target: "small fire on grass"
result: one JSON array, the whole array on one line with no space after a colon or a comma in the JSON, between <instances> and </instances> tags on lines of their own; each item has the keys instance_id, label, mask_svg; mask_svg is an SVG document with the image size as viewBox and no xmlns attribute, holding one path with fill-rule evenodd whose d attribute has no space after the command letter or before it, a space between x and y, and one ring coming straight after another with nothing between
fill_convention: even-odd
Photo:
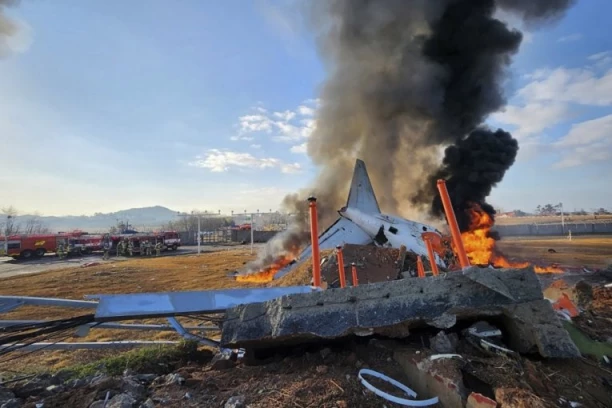
<instances>
[{"instance_id":1,"label":"small fire on grass","mask_svg":"<svg viewBox=\"0 0 612 408\"><path fill-rule=\"evenodd\" d=\"M501 252L496 246L496 240L490 236L491 229L494 223L491 217L477 204L473 204L470 210L471 223L470 224L470 230L461 234L467 256L472 265L490 265L500 268L507 268L511 267L518 268L525 268L531 264L528 262L510 262ZM562 269L551 266L546 267L534 266L535 273L564 273Z\"/></svg>"},{"instance_id":2,"label":"small fire on grass","mask_svg":"<svg viewBox=\"0 0 612 408\"><path fill-rule=\"evenodd\" d=\"M296 256L290 255L281 256L269 266L257 272L246 274L238 275L235 277L236 281L243 282L249 282L264 283L272 281L277 272L294 261Z\"/></svg>"}]
</instances>

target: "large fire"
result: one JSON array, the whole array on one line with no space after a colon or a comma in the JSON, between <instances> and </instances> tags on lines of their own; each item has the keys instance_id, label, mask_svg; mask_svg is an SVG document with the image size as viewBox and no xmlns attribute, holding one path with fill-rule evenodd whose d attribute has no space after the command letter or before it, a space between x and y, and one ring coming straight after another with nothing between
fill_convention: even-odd
<instances>
[{"instance_id":1,"label":"large fire","mask_svg":"<svg viewBox=\"0 0 612 408\"><path fill-rule=\"evenodd\" d=\"M275 261L272 264L257 272L246 274L238 275L235 277L236 281L243 282L249 282L264 283L272 281L277 272L283 268L291 263L295 258L295 256L290 254L281 256Z\"/></svg>"},{"instance_id":2,"label":"large fire","mask_svg":"<svg viewBox=\"0 0 612 408\"><path fill-rule=\"evenodd\" d=\"M523 268L529 266L530 262L511 262L497 249L495 239L490 236L490 231L494 223L491 217L476 204L473 204L470 210L471 221L469 231L465 232L461 234L467 256L472 265L492 265L496 267L504 268L508 267ZM550 266L546 267L534 266L536 273L560 273L564 272L562 269Z\"/></svg>"}]
</instances>

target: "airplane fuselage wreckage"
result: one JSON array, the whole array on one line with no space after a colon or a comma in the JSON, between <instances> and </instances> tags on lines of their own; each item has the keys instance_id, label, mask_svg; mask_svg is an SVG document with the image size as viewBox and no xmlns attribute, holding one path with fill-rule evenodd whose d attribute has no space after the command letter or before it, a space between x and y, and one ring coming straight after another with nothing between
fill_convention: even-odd
<instances>
[{"instance_id":1,"label":"airplane fuselage wreckage","mask_svg":"<svg viewBox=\"0 0 612 408\"><path fill-rule=\"evenodd\" d=\"M431 257L428 252L426 240L430 240L434 246L439 247L442 237L441 233L431 226L402 218L397 216L382 214L379 207L365 164L362 160L357 158L346 206L338 211L340 218L319 236L318 242L320 250L333 249L346 244L366 245L371 244L384 247L395 248L403 247L419 256ZM312 256L312 246L308 246L299 256L297 262L288 266L275 275L274 279L278 279L290 272L301 263ZM443 268L447 266L436 251L432 254L436 264Z\"/></svg>"}]
</instances>

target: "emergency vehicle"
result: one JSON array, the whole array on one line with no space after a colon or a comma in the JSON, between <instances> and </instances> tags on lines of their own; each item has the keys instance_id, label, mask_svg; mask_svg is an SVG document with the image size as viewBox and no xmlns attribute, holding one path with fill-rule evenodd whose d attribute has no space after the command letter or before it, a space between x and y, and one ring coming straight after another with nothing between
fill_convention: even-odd
<instances>
[{"instance_id":1,"label":"emergency vehicle","mask_svg":"<svg viewBox=\"0 0 612 408\"><path fill-rule=\"evenodd\" d=\"M26 235L14 235L7 237L0 236L0 256L8 256L25 260L39 258L48 253L56 253L58 246L63 245L67 254L72 255L83 255L103 251L105 241L112 243L112 250L116 250L118 242L126 238L133 243L133 254L140 254L140 242L148 241L155 245L158 241L163 244L162 250L177 250L181 244L179 234L173 231L166 231L157 233L141 234L121 234L117 235L103 234L90 234L79 231L74 231L69 233Z\"/></svg>"},{"instance_id":2,"label":"emergency vehicle","mask_svg":"<svg viewBox=\"0 0 612 408\"><path fill-rule=\"evenodd\" d=\"M35 235L14 235L6 237L0 237L0 256L10 256L15 258L19 257L25 259L39 258L45 255L45 253L55 253L60 243L68 244L69 235L53 234L37 234Z\"/></svg>"}]
</instances>

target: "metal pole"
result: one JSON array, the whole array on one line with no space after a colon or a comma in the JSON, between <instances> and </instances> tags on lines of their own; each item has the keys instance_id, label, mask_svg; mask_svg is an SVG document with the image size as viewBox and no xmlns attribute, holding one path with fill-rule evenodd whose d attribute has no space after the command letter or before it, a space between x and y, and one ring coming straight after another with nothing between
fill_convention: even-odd
<instances>
[{"instance_id":1,"label":"metal pole","mask_svg":"<svg viewBox=\"0 0 612 408\"><path fill-rule=\"evenodd\" d=\"M441 179L437 181L437 185L443 206L454 244L459 260L461 268L464 269L470 266L469 260L466 254L457 220L455 215L446 185L445 180Z\"/></svg>"},{"instance_id":2,"label":"metal pole","mask_svg":"<svg viewBox=\"0 0 612 408\"><path fill-rule=\"evenodd\" d=\"M198 254L202 253L201 252L201 217L199 213L198 214L198 235L197 239L198 243Z\"/></svg>"},{"instance_id":3,"label":"metal pole","mask_svg":"<svg viewBox=\"0 0 612 408\"><path fill-rule=\"evenodd\" d=\"M354 263L355 262L351 263L351 270L352 274L353 286L358 286L358 280L356 264Z\"/></svg>"},{"instance_id":4,"label":"metal pole","mask_svg":"<svg viewBox=\"0 0 612 408\"><path fill-rule=\"evenodd\" d=\"M308 197L309 205L311 236L312 259L313 281L313 286L317 288L321 288L321 279L319 243L318 234L318 218L317 214L316 197Z\"/></svg>"},{"instance_id":5,"label":"metal pole","mask_svg":"<svg viewBox=\"0 0 612 408\"><path fill-rule=\"evenodd\" d=\"M254 227L254 220L253 213L251 213L251 224L250 228L251 232L251 255L253 254L254 244L254 231L253 233Z\"/></svg>"},{"instance_id":6,"label":"metal pole","mask_svg":"<svg viewBox=\"0 0 612 408\"><path fill-rule=\"evenodd\" d=\"M344 265L344 260L343 255L342 248L341 244L336 247L337 251L337 260L339 271L340 288L345 288L346 286L346 279Z\"/></svg>"},{"instance_id":7,"label":"metal pole","mask_svg":"<svg viewBox=\"0 0 612 408\"><path fill-rule=\"evenodd\" d=\"M5 249L4 254L6 256L8 256L8 226L9 220L11 217L12 216L8 215L7 216L5 227L5 240L4 245Z\"/></svg>"},{"instance_id":8,"label":"metal pole","mask_svg":"<svg viewBox=\"0 0 612 408\"><path fill-rule=\"evenodd\" d=\"M561 203L560 202L561 215L562 231L563 233L565 228L564 217L563 204Z\"/></svg>"},{"instance_id":9,"label":"metal pole","mask_svg":"<svg viewBox=\"0 0 612 408\"><path fill-rule=\"evenodd\" d=\"M425 242L429 258L430 264L431 269L434 276L438 276L439 274L438 266L436 262L435 255L433 248L433 244L428 236L424 236L423 238Z\"/></svg>"}]
</instances>

